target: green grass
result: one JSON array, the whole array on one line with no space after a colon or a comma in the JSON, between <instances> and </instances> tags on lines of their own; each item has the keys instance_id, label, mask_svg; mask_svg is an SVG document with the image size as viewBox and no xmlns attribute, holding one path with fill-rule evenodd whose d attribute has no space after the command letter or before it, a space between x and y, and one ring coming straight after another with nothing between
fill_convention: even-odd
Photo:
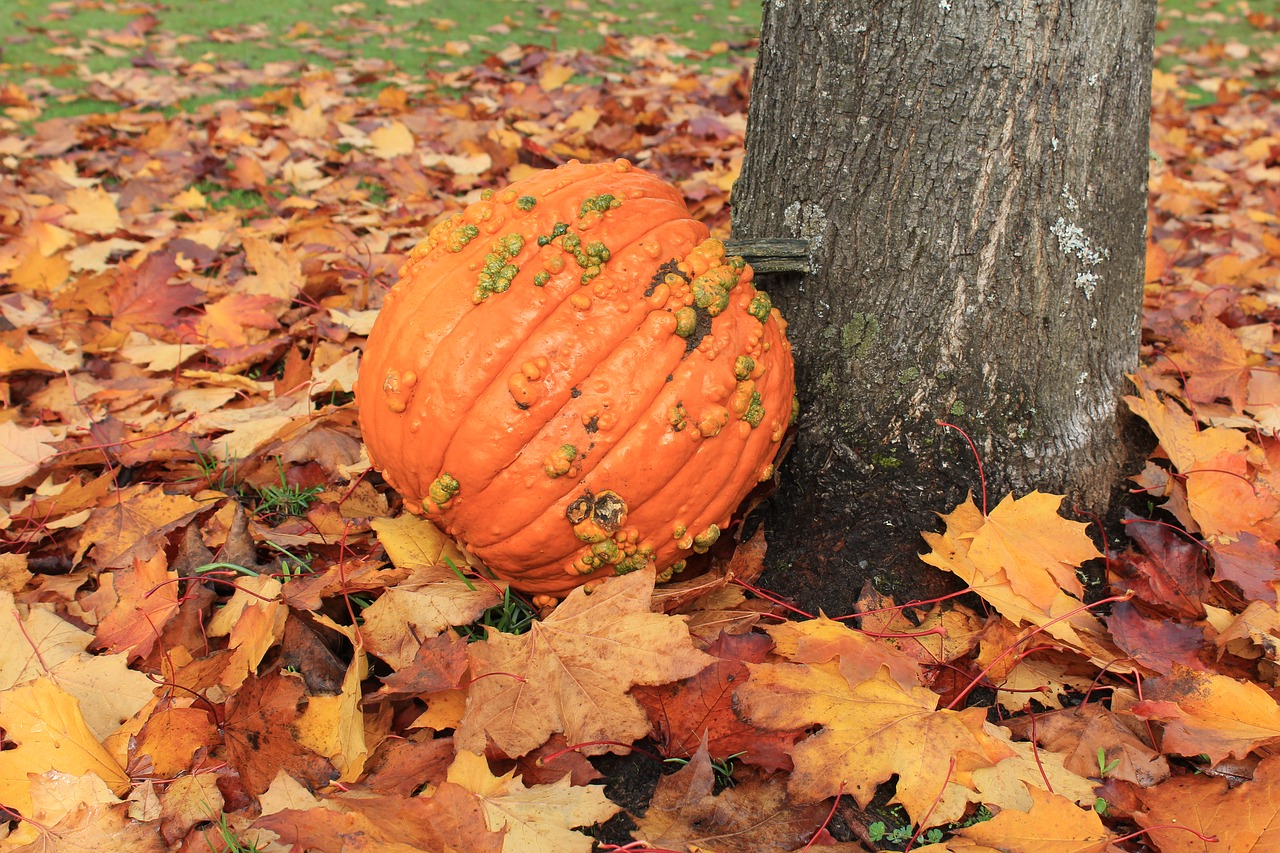
<instances>
[{"instance_id":1,"label":"green grass","mask_svg":"<svg viewBox=\"0 0 1280 853\"><path fill-rule=\"evenodd\" d=\"M213 100L254 96L270 89L273 80L234 74L238 70L260 70L282 62L280 76L292 78L299 66L329 67L373 60L389 62L408 81L470 65L511 44L538 44L550 48L600 50L612 36L670 36L699 63L715 63L752 53L759 27L761 6L757 0L361 0L313 3L308 0L179 0L167 3L142 0L10 0L5 5L9 25L0 37L0 82L39 80L46 93L42 98L40 119L113 111L122 105L109 96L115 81L94 75L161 72L216 81L222 94L170 95L170 100L147 107L172 112L190 111ZM1204 60L1191 55L1207 45L1230 45L1222 64L1239 66L1238 44L1254 55L1278 36L1266 22L1280 16L1278 0L1161 0L1156 36L1159 67L1168 72ZM361 84L373 95L383 84L384 73L373 70Z\"/></svg>"},{"instance_id":2,"label":"green grass","mask_svg":"<svg viewBox=\"0 0 1280 853\"><path fill-rule=\"evenodd\" d=\"M147 51L162 67L171 61L231 63L258 69L271 62L305 61L320 66L366 58L386 59L407 73L470 63L511 43L538 44L556 48L599 49L607 35L668 35L696 51L721 51L726 44L740 48L759 32L759 5L747 0L450 0L363 0L317 4L304 0L182 0L168 4L93 0L9 0L5 12L12 25L0 41L3 57L0 73L6 76L43 76L58 88L78 87L78 66L91 74L124 67ZM143 26L149 15L156 19L153 28Z\"/></svg>"},{"instance_id":3,"label":"green grass","mask_svg":"<svg viewBox=\"0 0 1280 853\"><path fill-rule=\"evenodd\" d=\"M1255 51L1275 43L1279 35L1249 22L1248 17L1251 13L1274 17L1280 14L1280 4L1273 0L1160 0L1156 37L1157 46L1172 44L1194 49L1212 42L1224 43L1235 41Z\"/></svg>"}]
</instances>

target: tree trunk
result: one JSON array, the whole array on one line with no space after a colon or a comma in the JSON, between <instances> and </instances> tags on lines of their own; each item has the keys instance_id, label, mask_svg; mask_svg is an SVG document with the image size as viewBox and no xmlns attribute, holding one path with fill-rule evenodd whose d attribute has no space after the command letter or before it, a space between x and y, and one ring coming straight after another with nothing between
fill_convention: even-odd
<instances>
[{"instance_id":1,"label":"tree trunk","mask_svg":"<svg viewBox=\"0 0 1280 853\"><path fill-rule=\"evenodd\" d=\"M1145 250L1146 186L1154 0L765 0L762 41L750 107L744 168L733 194L734 238L801 237L812 239L809 274L777 276L767 281L796 350L801 419L798 436L766 524L772 570L764 582L809 607L847 613L864 579L900 596L929 591L935 573L918 563L919 531L938 528L937 516L982 486L964 437L936 421L954 422L973 438L985 463L991 507L1009 490L1067 492L1083 509L1104 513L1127 468L1126 441L1120 436L1125 376L1137 366Z\"/></svg>"}]
</instances>

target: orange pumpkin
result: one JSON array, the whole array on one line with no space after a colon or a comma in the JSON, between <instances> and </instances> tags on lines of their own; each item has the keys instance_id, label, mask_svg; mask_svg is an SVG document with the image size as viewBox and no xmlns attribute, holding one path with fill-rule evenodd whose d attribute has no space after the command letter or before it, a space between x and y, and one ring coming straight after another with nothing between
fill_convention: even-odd
<instances>
[{"instance_id":1,"label":"orange pumpkin","mask_svg":"<svg viewBox=\"0 0 1280 853\"><path fill-rule=\"evenodd\" d=\"M783 319L751 282L753 272L692 218L675 188L624 161L593 165L573 163L519 181L438 224L413 252L385 301L366 346L356 393L361 427L372 461L413 512L424 513L501 578L523 592L558 596L595 579L645 568L663 573L682 568L685 557L710 547L753 485L771 476L781 440L793 415L794 370Z\"/></svg>"}]
</instances>

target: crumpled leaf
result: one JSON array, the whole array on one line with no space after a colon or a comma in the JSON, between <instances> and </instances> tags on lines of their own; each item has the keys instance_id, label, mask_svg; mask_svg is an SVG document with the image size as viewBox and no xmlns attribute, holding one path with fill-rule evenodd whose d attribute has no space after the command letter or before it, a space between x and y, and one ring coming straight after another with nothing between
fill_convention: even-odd
<instances>
[{"instance_id":1,"label":"crumpled leaf","mask_svg":"<svg viewBox=\"0 0 1280 853\"><path fill-rule=\"evenodd\" d=\"M645 814L637 820L636 838L653 847L677 850L714 850L720 853L758 853L800 850L822 823L830 808L821 802L798 806L790 804L786 799L783 786L755 777L738 781L718 795L713 794L715 774L705 740L682 769L674 774L662 777Z\"/></svg>"}]
</instances>

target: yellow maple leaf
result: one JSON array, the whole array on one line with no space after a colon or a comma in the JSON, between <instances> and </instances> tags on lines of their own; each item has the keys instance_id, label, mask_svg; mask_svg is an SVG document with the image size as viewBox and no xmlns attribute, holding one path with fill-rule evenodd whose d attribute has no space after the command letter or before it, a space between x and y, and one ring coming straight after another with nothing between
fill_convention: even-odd
<instances>
[{"instance_id":1,"label":"yellow maple leaf","mask_svg":"<svg viewBox=\"0 0 1280 853\"><path fill-rule=\"evenodd\" d=\"M466 563L465 556L453 541L427 519L406 513L394 518L376 518L371 520L371 524L392 563L399 568L415 568L441 565L450 560L460 567Z\"/></svg>"},{"instance_id":2,"label":"yellow maple leaf","mask_svg":"<svg viewBox=\"0 0 1280 853\"><path fill-rule=\"evenodd\" d=\"M1014 625L1032 624L1043 628L1044 633L1087 657L1097 665L1127 671L1126 665L1114 663L1126 656L1115 648L1101 622L1085 609L1081 601L1061 590L1044 607L1013 590L1005 569L992 561L980 567L970 556L970 546L975 534L985 525L986 519L976 507L971 495L951 513L941 516L946 523L945 534L923 533L923 537L933 550L921 556L923 562L955 574Z\"/></svg>"},{"instance_id":3,"label":"yellow maple leaf","mask_svg":"<svg viewBox=\"0 0 1280 853\"><path fill-rule=\"evenodd\" d=\"M299 742L316 752L329 758L340 774L338 782L353 782L362 774L369 752L366 736L364 716L359 705L362 698L361 682L368 674L368 662L363 648L357 645L353 660L344 677L340 693L333 696L313 696L309 698L307 708L294 724Z\"/></svg>"},{"instance_id":4,"label":"yellow maple leaf","mask_svg":"<svg viewBox=\"0 0 1280 853\"><path fill-rule=\"evenodd\" d=\"M1028 790L1032 804L1028 811L1005 809L990 820L956 831L957 838L951 840L944 849L967 853L978 850L996 849L1005 853L1100 853L1107 849L1113 837L1093 810L1079 807L1068 798L1030 786ZM920 848L922 853L930 848Z\"/></svg>"},{"instance_id":5,"label":"yellow maple leaf","mask_svg":"<svg viewBox=\"0 0 1280 853\"><path fill-rule=\"evenodd\" d=\"M6 732L6 739L17 744L16 748L0 751L0 801L26 815L32 814L31 788L28 774L41 774L52 770L75 775L92 773L104 780L116 795L123 795L129 788L129 777L95 737L84 721L79 702L46 677L41 677L32 682L0 693L0 728Z\"/></svg>"},{"instance_id":6,"label":"yellow maple leaf","mask_svg":"<svg viewBox=\"0 0 1280 853\"><path fill-rule=\"evenodd\" d=\"M591 839L571 829L608 820L621 809L606 798L600 786L572 786L568 774L555 783L526 787L513 771L498 777L493 777L484 756L461 750L447 772L447 781L460 786L475 795L480 801L488 829L503 833L503 853L543 850L567 853L587 853L593 848Z\"/></svg>"},{"instance_id":7,"label":"yellow maple leaf","mask_svg":"<svg viewBox=\"0 0 1280 853\"><path fill-rule=\"evenodd\" d=\"M1083 597L1083 588L1074 570L1085 561L1103 556L1084 532L1087 525L1062 518L1058 513L1063 496L1032 492L1020 499L1008 494L987 516L984 524L973 533L968 555L989 577L1002 568L1013 590L1041 607L1051 606L1058 593L1064 591L1077 598Z\"/></svg>"},{"instance_id":8,"label":"yellow maple leaf","mask_svg":"<svg viewBox=\"0 0 1280 853\"><path fill-rule=\"evenodd\" d=\"M504 753L515 758L541 745L555 732L563 732L571 744L599 741L632 742L649 733L649 722L640 704L626 692L635 684L663 684L694 675L715 659L694 647L684 617L659 615L650 611L654 573L639 571L610 579L589 593L576 588L547 619L533 623L529 633L516 636L490 631L487 639L469 646L473 679L468 689L466 712L455 736L460 749L482 752L490 738ZM597 744L583 749L588 754L601 754L617 748Z\"/></svg>"},{"instance_id":9,"label":"yellow maple leaf","mask_svg":"<svg viewBox=\"0 0 1280 853\"><path fill-rule=\"evenodd\" d=\"M36 678L84 650L92 638L91 634L58 617L49 606L31 606L24 618L18 614L13 593L0 590L0 691Z\"/></svg>"},{"instance_id":10,"label":"yellow maple leaf","mask_svg":"<svg viewBox=\"0 0 1280 853\"><path fill-rule=\"evenodd\" d=\"M792 802L811 802L842 793L851 794L863 808L873 799L877 786L897 773L899 777L895 801L901 803L913 820L936 825L958 819L976 795L971 787L973 771L1015 755L1011 749L984 730L985 708L972 708L962 711L936 710L938 695L923 687L904 689L883 669L874 677L853 685L833 665L749 664L751 679L736 692L736 709L751 724L772 729L801 729L820 724L823 729L790 750L796 767L788 783Z\"/></svg>"}]
</instances>

